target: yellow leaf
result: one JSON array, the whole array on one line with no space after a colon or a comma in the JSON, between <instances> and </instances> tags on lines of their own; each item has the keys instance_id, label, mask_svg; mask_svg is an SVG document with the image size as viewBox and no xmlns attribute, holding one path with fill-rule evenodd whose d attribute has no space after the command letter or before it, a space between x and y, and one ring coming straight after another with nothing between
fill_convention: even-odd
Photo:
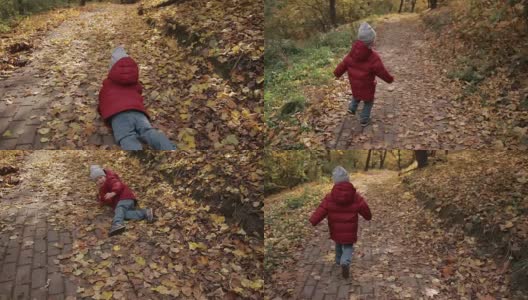
<instances>
[{"instance_id":1,"label":"yellow leaf","mask_svg":"<svg viewBox=\"0 0 528 300\"><path fill-rule=\"evenodd\" d=\"M199 249L203 249L203 250L207 249L207 246L204 244L200 242L196 243L192 242L189 242L189 249L192 250Z\"/></svg>"},{"instance_id":2,"label":"yellow leaf","mask_svg":"<svg viewBox=\"0 0 528 300\"><path fill-rule=\"evenodd\" d=\"M119 245L115 245L113 248L114 251L119 251L120 250L120 246Z\"/></svg>"},{"instance_id":3,"label":"yellow leaf","mask_svg":"<svg viewBox=\"0 0 528 300\"><path fill-rule=\"evenodd\" d=\"M11 131L10 130L6 130L3 134L3 137L11 137L12 135Z\"/></svg>"},{"instance_id":4,"label":"yellow leaf","mask_svg":"<svg viewBox=\"0 0 528 300\"><path fill-rule=\"evenodd\" d=\"M152 288L151 289L151 290L156 291L161 294L163 295L167 295L170 294L170 291L167 289L168 288L162 285L159 285L159 286Z\"/></svg>"},{"instance_id":5,"label":"yellow leaf","mask_svg":"<svg viewBox=\"0 0 528 300\"><path fill-rule=\"evenodd\" d=\"M225 221L225 217L223 216L218 215L214 214L210 214L212 215L210 216L214 223L220 225L224 223Z\"/></svg>"},{"instance_id":6,"label":"yellow leaf","mask_svg":"<svg viewBox=\"0 0 528 300\"><path fill-rule=\"evenodd\" d=\"M50 132L50 128L40 128L38 131L39 134L44 135L48 134Z\"/></svg>"},{"instance_id":7,"label":"yellow leaf","mask_svg":"<svg viewBox=\"0 0 528 300\"><path fill-rule=\"evenodd\" d=\"M106 291L102 293L102 299L108 300L112 298L113 294L111 291Z\"/></svg>"},{"instance_id":8,"label":"yellow leaf","mask_svg":"<svg viewBox=\"0 0 528 300\"><path fill-rule=\"evenodd\" d=\"M136 257L135 259L136 263L140 265L141 266L145 266L146 264L146 263L143 257Z\"/></svg>"},{"instance_id":9,"label":"yellow leaf","mask_svg":"<svg viewBox=\"0 0 528 300\"><path fill-rule=\"evenodd\" d=\"M254 290L258 290L262 288L263 286L263 281L264 280L260 279L253 281L251 281L247 279L242 279L241 283L244 287L253 289Z\"/></svg>"},{"instance_id":10,"label":"yellow leaf","mask_svg":"<svg viewBox=\"0 0 528 300\"><path fill-rule=\"evenodd\" d=\"M243 251L236 249L238 250L236 250L232 252L235 256L240 257L245 257L247 256Z\"/></svg>"},{"instance_id":11,"label":"yellow leaf","mask_svg":"<svg viewBox=\"0 0 528 300\"><path fill-rule=\"evenodd\" d=\"M234 134L230 134L232 135L228 135L222 142L222 144L226 145L227 144L238 145L239 142L237 138Z\"/></svg>"}]
</instances>

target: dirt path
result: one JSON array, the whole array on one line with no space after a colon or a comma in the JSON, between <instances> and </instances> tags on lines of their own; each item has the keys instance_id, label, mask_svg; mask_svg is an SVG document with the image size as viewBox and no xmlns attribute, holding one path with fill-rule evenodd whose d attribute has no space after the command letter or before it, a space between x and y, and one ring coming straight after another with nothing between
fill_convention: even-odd
<instances>
[{"instance_id":1,"label":"dirt path","mask_svg":"<svg viewBox=\"0 0 528 300\"><path fill-rule=\"evenodd\" d=\"M298 255L297 265L288 268L296 273L291 276L296 282L292 298L297 299L461 299L471 299L501 296L507 296L508 292L504 289L507 285L509 276L498 270L502 261L498 258L479 250L474 239L449 228L442 228L437 216L426 209L411 195L404 190L395 171L375 171L367 174L354 174L351 179L354 184L367 200L373 214L373 221L367 222L360 218L360 229L351 267L351 278L347 280L342 278L340 268L334 264L334 243L330 241L326 221L316 227L304 240L302 254ZM456 275L447 266L450 260L463 261L464 269L460 269ZM463 278L468 274L475 274L475 280L470 283ZM486 261L486 266L478 271L470 269L483 266L482 261ZM482 282L495 282L496 284L483 286ZM302 219L306 221L311 210ZM290 197L284 193L284 201ZM298 224L297 226L311 226L308 224Z\"/></svg>"},{"instance_id":2,"label":"dirt path","mask_svg":"<svg viewBox=\"0 0 528 300\"><path fill-rule=\"evenodd\" d=\"M328 147L342 149L400 148L405 149L448 149L479 148L486 144L486 139L483 135L482 128L478 128L476 123L470 120L461 103L456 101L452 91L446 88L448 80L443 66L434 62L429 57L422 23L416 14L396 19L388 19L379 24L376 29L378 38L376 48L389 72L396 78L392 86L378 79L375 103L371 114L372 123L362 131L358 117L345 114L351 96L347 76L336 83L335 92L331 96L340 106L340 113L335 117L342 120L334 131L335 138L329 141Z\"/></svg>"}]
</instances>

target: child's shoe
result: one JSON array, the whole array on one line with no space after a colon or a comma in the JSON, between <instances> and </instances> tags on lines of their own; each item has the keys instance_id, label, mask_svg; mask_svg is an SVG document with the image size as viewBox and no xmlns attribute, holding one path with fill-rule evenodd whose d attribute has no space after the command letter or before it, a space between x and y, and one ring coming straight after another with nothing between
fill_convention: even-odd
<instances>
[{"instance_id":1,"label":"child's shoe","mask_svg":"<svg viewBox=\"0 0 528 300\"><path fill-rule=\"evenodd\" d=\"M361 126L364 127L368 126L370 123L370 119L366 119L368 120L361 120L360 123Z\"/></svg>"},{"instance_id":2,"label":"child's shoe","mask_svg":"<svg viewBox=\"0 0 528 300\"><path fill-rule=\"evenodd\" d=\"M109 237L120 234L124 232L126 228L126 226L122 224L117 224L112 226L109 232Z\"/></svg>"},{"instance_id":3,"label":"child's shoe","mask_svg":"<svg viewBox=\"0 0 528 300\"><path fill-rule=\"evenodd\" d=\"M356 113L357 112L351 109L349 109L346 111L350 114L355 115Z\"/></svg>"},{"instance_id":4,"label":"child's shoe","mask_svg":"<svg viewBox=\"0 0 528 300\"><path fill-rule=\"evenodd\" d=\"M154 214L153 209L149 208L146 211L146 218L148 223L152 223L154 220Z\"/></svg>"},{"instance_id":5,"label":"child's shoe","mask_svg":"<svg viewBox=\"0 0 528 300\"><path fill-rule=\"evenodd\" d=\"M343 278L347 279L348 277L349 279L349 266L347 265L343 265L341 266L342 270L342 274Z\"/></svg>"}]
</instances>

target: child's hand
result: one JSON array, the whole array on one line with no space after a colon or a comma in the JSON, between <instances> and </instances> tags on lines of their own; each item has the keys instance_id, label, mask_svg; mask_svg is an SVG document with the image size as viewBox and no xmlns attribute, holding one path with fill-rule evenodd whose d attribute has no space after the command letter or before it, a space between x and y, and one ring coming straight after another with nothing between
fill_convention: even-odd
<instances>
[{"instance_id":1,"label":"child's hand","mask_svg":"<svg viewBox=\"0 0 528 300\"><path fill-rule=\"evenodd\" d=\"M111 193L106 193L104 197L106 201L107 200L108 200L114 197L116 194L115 192L109 192Z\"/></svg>"}]
</instances>

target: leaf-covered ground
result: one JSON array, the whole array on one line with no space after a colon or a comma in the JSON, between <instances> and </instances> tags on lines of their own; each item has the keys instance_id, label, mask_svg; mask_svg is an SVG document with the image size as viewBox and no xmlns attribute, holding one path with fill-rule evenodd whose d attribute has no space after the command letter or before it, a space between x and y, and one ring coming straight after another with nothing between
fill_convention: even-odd
<instances>
[{"instance_id":1,"label":"leaf-covered ground","mask_svg":"<svg viewBox=\"0 0 528 300\"><path fill-rule=\"evenodd\" d=\"M513 151L502 152L484 151L475 152L467 151L448 155L448 162L435 165L412 173L403 180L415 195L425 202L427 207L435 211L445 219L445 224L455 227L459 230L477 236L487 250L510 258L510 262L506 259L504 268L511 266L514 271L515 287L527 286L528 280L528 157L525 153ZM454 270L459 269L461 261L457 261L448 267ZM468 280L456 274L456 280Z\"/></svg>"},{"instance_id":2,"label":"leaf-covered ground","mask_svg":"<svg viewBox=\"0 0 528 300\"><path fill-rule=\"evenodd\" d=\"M3 190L8 190L12 188L20 183L20 177L19 179L20 172L20 168L24 161L24 159L27 153L23 151L11 151L4 154L0 157L0 199L2 198L5 191Z\"/></svg>"},{"instance_id":3,"label":"leaf-covered ground","mask_svg":"<svg viewBox=\"0 0 528 300\"><path fill-rule=\"evenodd\" d=\"M508 258L481 245L476 237L465 233L462 226L451 226L433 210L426 209L421 201L408 192L395 171L376 171L365 173L355 173L350 179L366 198L374 217L370 222L360 221L359 237L352 263L350 280L342 280L339 272L332 266L333 249L324 223L313 229L307 220L321 198L332 188L329 182L316 182L300 186L294 190L278 194L265 199L265 266L266 296L271 299L275 297L303 299L318 299L321 295L333 299L361 299L368 298L393 299L417 299L421 298L446 299L494 299L503 297L519 299L525 298L522 293L510 290L513 269L508 263ZM470 196L481 198L469 192ZM465 191L458 194L466 195Z\"/></svg>"},{"instance_id":4,"label":"leaf-covered ground","mask_svg":"<svg viewBox=\"0 0 528 300\"><path fill-rule=\"evenodd\" d=\"M245 230L236 222L228 220L211 206L191 197L188 188L176 188L165 181L158 170L147 167L137 158L123 152L93 151L37 151L29 154L21 170L22 184L11 189L5 197L11 200L0 207L0 214L39 204L39 212L54 229L73 233L72 251L62 252L54 263L59 264L61 273L75 280L78 285L77 296L98 299L211 299L257 299L262 297L263 246L261 237ZM96 186L88 177L88 166L94 163L115 169L136 193L141 207L151 207L155 209L158 218L152 225L141 221L127 221L127 231L122 235L110 238L107 235L113 214L108 207L100 208L96 202ZM17 225L1 222L2 235L10 235ZM64 246L59 242L54 246L60 249ZM205 172L199 176L209 176ZM186 174L179 174L184 179Z\"/></svg>"},{"instance_id":5,"label":"leaf-covered ground","mask_svg":"<svg viewBox=\"0 0 528 300\"><path fill-rule=\"evenodd\" d=\"M176 28L171 32L153 22L156 18L149 15L154 9L145 9L141 17L138 13L138 5L122 5L103 3L90 5L75 16L67 19L61 25L44 36L29 59L31 63L16 72L4 82L4 109L8 110L10 105L37 105L44 110L42 115L27 115L27 119L35 120L35 124L39 124L38 133L39 147L68 149L89 148L108 148L112 141L111 132L102 122L96 111L98 90L108 71L110 54L115 46L122 44L140 66L140 80L144 87L145 102L154 124L182 149L257 149L261 146L262 80L263 72L261 54L263 46L260 31L260 16L255 13L255 4L237 3L235 12L240 12L247 8L254 8L245 14L232 12L233 19L220 24L204 24L203 21L224 10L216 6L212 9L203 10L202 20L191 20L186 2L167 7L174 10L164 20L187 20L193 24L202 24L205 36L211 35L223 41L215 43L197 36L195 43L177 37L184 29ZM2 138L14 138L18 135L23 135L23 130L12 126L12 130L3 128ZM206 42L209 47L197 47L198 42Z\"/></svg>"},{"instance_id":6,"label":"leaf-covered ground","mask_svg":"<svg viewBox=\"0 0 528 300\"><path fill-rule=\"evenodd\" d=\"M305 148L367 149L374 148L427 149L476 149L486 147L526 149L527 145L524 139L526 111L519 91L502 106L484 106L477 95L472 95L475 99L467 101L467 82L451 78L452 69L445 64L444 57L454 55L442 52L442 56L434 56L432 49L443 47L430 41L426 27L417 14L386 16L376 24L377 36L376 48L389 72L396 78L391 86L378 79L377 90L371 125L362 130L357 117L346 114L346 109L351 97L349 84L346 75L337 81L321 81L316 78L326 76L318 73L330 73L348 51L321 53L326 59L315 58L314 65L300 71L290 65L284 73L304 84L302 94L306 102L299 112L284 116L284 103L266 108L267 121L271 126L267 142L271 147L284 149ZM327 41L323 41L321 47L332 44L331 36L347 33L355 35L354 26L344 26L335 32L326 33ZM499 97L500 89L493 90L487 97L492 101ZM507 122L502 122L493 115L502 117ZM307 79L313 77L313 84ZM270 102L275 100L266 98Z\"/></svg>"}]
</instances>

